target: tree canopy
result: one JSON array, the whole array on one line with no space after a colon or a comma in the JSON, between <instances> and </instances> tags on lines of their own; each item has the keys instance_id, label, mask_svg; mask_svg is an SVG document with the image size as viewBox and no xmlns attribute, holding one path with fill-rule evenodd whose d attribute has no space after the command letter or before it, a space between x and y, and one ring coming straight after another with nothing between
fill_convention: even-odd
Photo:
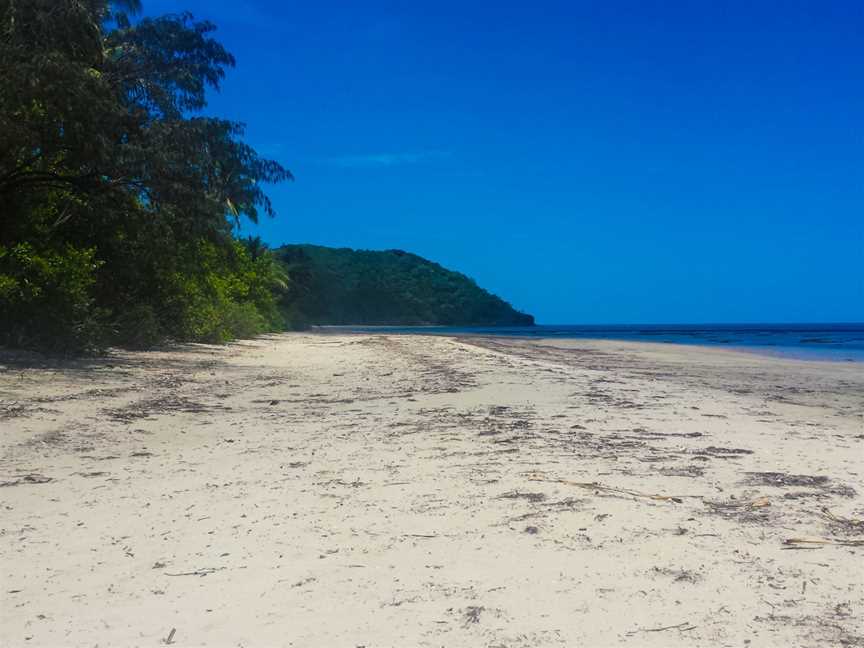
<instances>
[{"instance_id":1,"label":"tree canopy","mask_svg":"<svg viewBox=\"0 0 864 648\"><path fill-rule=\"evenodd\" d=\"M244 142L242 124L202 115L208 89L216 91L235 58L212 36L216 26L185 13L135 20L141 5L135 0L0 0L0 342L75 350L111 342L145 344L164 338L219 340L240 333L281 326L277 305L279 294L258 285L280 285L270 274L281 272L268 254L252 257L246 247L233 239L232 229L243 217L254 221L275 212L261 185L293 179L291 173L276 161L263 158Z\"/></svg>"}]
</instances>

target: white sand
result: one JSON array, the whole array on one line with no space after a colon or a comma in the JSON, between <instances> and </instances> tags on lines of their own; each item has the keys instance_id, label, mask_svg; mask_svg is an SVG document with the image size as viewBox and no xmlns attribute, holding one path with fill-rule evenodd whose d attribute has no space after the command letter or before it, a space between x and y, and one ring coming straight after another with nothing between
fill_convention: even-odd
<instances>
[{"instance_id":1,"label":"white sand","mask_svg":"<svg viewBox=\"0 0 864 648\"><path fill-rule=\"evenodd\" d=\"M864 528L832 521L826 515L864 519L864 371L860 365L790 361L703 348L604 342L541 342L340 334L286 335L223 347L192 346L170 352L118 353L104 360L38 367L19 357L0 355L0 646L159 646L173 629L176 646L508 646L864 646L864 545L784 545L787 538L825 538L835 543L864 540ZM570 484L562 480L681 498L677 502Z\"/></svg>"}]
</instances>

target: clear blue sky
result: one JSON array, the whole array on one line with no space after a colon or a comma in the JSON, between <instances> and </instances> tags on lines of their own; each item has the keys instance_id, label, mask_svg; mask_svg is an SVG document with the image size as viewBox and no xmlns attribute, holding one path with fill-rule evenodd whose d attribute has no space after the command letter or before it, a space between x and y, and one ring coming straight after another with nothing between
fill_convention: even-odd
<instances>
[{"instance_id":1,"label":"clear blue sky","mask_svg":"<svg viewBox=\"0 0 864 648\"><path fill-rule=\"evenodd\" d=\"M529 3L450 1L285 2L274 0L144 0L147 14L189 10L220 25L217 36L239 59L219 95L212 94L209 112L247 123L249 143L293 170L298 181L270 191L280 216L249 229L273 245L298 242L372 249L402 248L460 270L544 323L864 321L864 3L859 0L691 1L610 0Z\"/></svg>"}]
</instances>

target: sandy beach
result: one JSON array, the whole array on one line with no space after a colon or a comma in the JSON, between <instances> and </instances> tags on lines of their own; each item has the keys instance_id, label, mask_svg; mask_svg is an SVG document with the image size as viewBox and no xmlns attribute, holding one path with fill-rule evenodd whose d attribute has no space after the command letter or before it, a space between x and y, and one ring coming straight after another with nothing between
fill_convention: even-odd
<instances>
[{"instance_id":1,"label":"sandy beach","mask_svg":"<svg viewBox=\"0 0 864 648\"><path fill-rule=\"evenodd\" d=\"M9 352L0 358L0 646L295 646L299 647L772 646L864 646L864 367L857 363L804 362L708 348L614 342L333 334L284 334L225 346L190 345L160 352L113 352L104 358L55 363Z\"/></svg>"}]
</instances>

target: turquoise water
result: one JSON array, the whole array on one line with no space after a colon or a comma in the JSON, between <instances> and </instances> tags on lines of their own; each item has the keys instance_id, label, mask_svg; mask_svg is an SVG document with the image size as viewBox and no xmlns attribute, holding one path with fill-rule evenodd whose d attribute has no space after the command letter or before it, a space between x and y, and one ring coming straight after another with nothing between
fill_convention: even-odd
<instances>
[{"instance_id":1,"label":"turquoise water","mask_svg":"<svg viewBox=\"0 0 864 648\"><path fill-rule=\"evenodd\" d=\"M855 362L864 362L864 323L858 324L783 324L621 325L542 325L527 327L351 327L358 331L385 331L403 333L481 335L571 339L605 339L663 343L690 344L730 348L801 359Z\"/></svg>"}]
</instances>

